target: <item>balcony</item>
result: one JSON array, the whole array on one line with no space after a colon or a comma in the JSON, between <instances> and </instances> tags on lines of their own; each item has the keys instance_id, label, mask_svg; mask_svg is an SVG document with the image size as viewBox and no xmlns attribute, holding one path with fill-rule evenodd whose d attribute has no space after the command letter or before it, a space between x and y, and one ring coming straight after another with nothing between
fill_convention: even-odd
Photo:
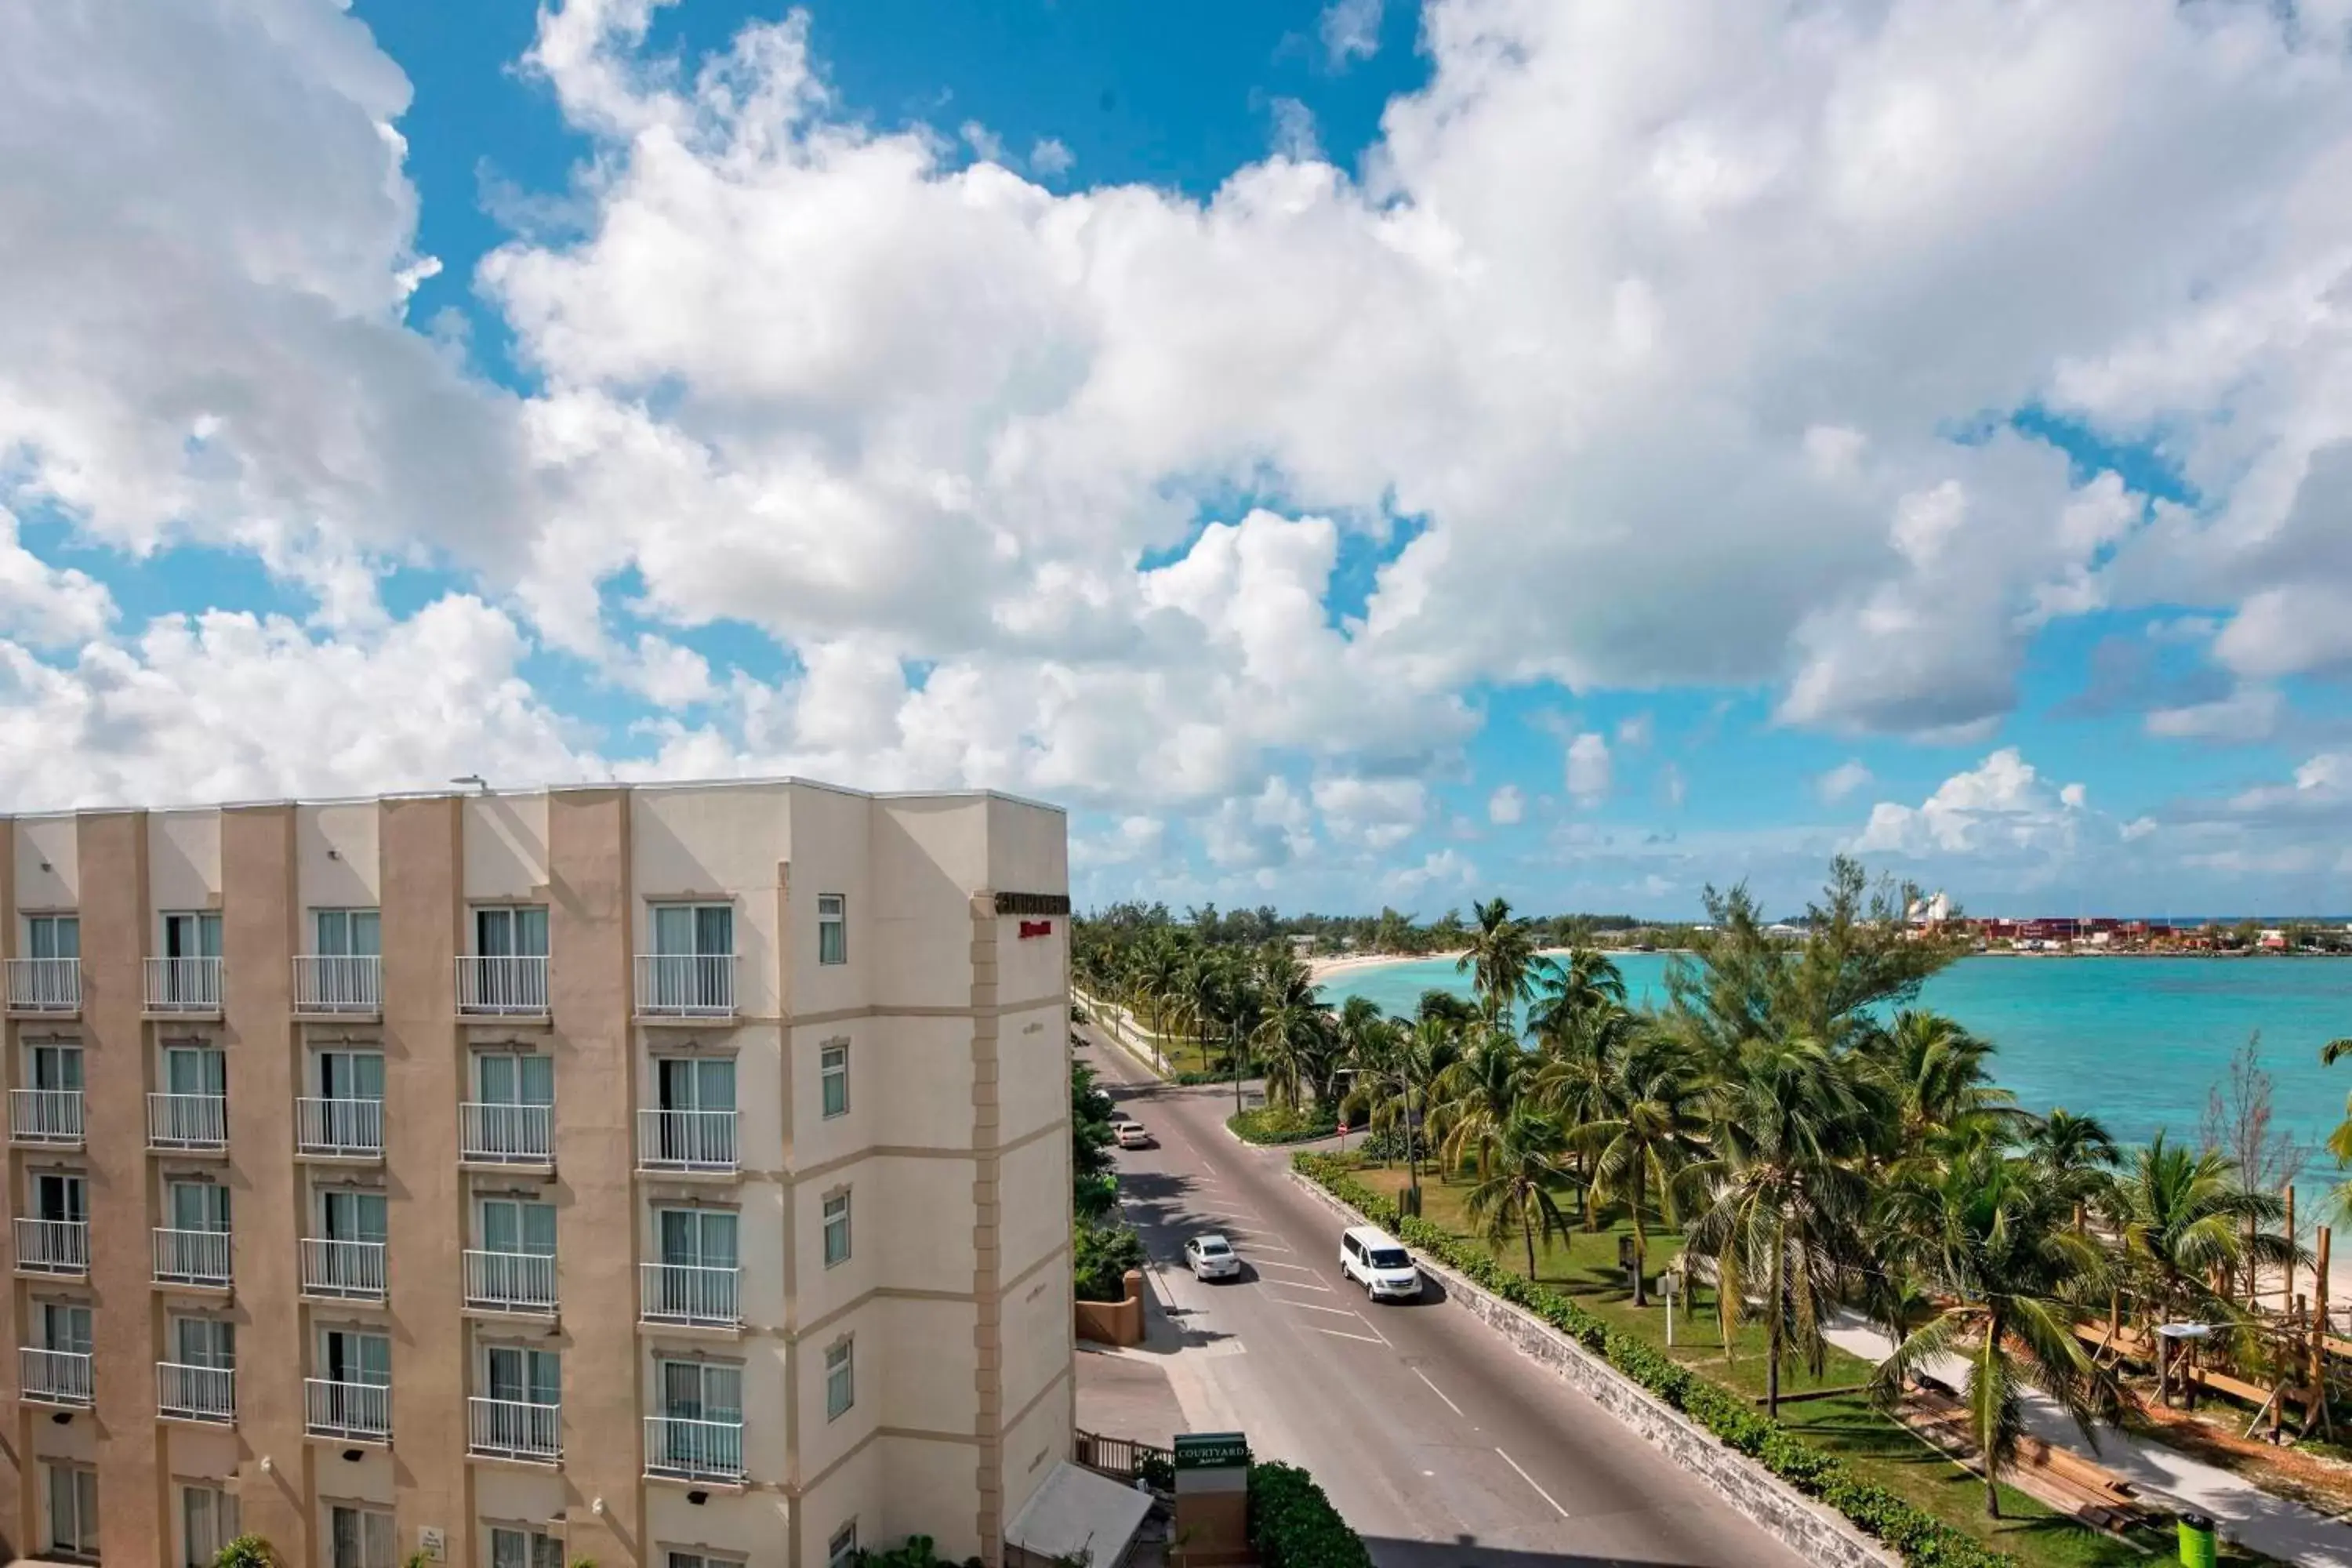
<instances>
[{"instance_id":1,"label":"balcony","mask_svg":"<svg viewBox=\"0 0 2352 1568\"><path fill-rule=\"evenodd\" d=\"M93 1400L90 1354L24 1346L20 1351L20 1381L22 1399L26 1403L73 1408L90 1408Z\"/></svg>"},{"instance_id":2,"label":"balcony","mask_svg":"<svg viewBox=\"0 0 2352 1568\"><path fill-rule=\"evenodd\" d=\"M465 1304L468 1309L551 1316L557 1309L556 1261L552 1256L486 1251L468 1249L463 1255Z\"/></svg>"},{"instance_id":3,"label":"balcony","mask_svg":"<svg viewBox=\"0 0 2352 1568\"><path fill-rule=\"evenodd\" d=\"M473 1397L468 1400L468 1453L477 1456L552 1465L562 1461L561 1405Z\"/></svg>"},{"instance_id":4,"label":"balcony","mask_svg":"<svg viewBox=\"0 0 2352 1568\"><path fill-rule=\"evenodd\" d=\"M657 1263L641 1263L641 1321L647 1324L733 1329L740 1326L739 1268Z\"/></svg>"},{"instance_id":5,"label":"balcony","mask_svg":"<svg viewBox=\"0 0 2352 1568\"><path fill-rule=\"evenodd\" d=\"M661 1479L739 1484L745 1479L741 1421L718 1422L667 1416L645 1416L646 1475Z\"/></svg>"},{"instance_id":6,"label":"balcony","mask_svg":"<svg viewBox=\"0 0 2352 1568\"><path fill-rule=\"evenodd\" d=\"M179 1016L217 1015L221 1010L222 960L218 957L151 958L144 960L145 1007L149 1013Z\"/></svg>"},{"instance_id":7,"label":"balcony","mask_svg":"<svg viewBox=\"0 0 2352 1568\"><path fill-rule=\"evenodd\" d=\"M82 1003L79 958L16 958L6 962L5 1009L10 1013L50 1016L68 1016L78 1014Z\"/></svg>"},{"instance_id":8,"label":"balcony","mask_svg":"<svg viewBox=\"0 0 2352 1568\"><path fill-rule=\"evenodd\" d=\"M553 1163L551 1106L506 1103L467 1102L460 1105L460 1157L466 1163L543 1167Z\"/></svg>"},{"instance_id":9,"label":"balcony","mask_svg":"<svg viewBox=\"0 0 2352 1568\"><path fill-rule=\"evenodd\" d=\"M635 959L636 1014L646 1018L729 1018L736 1014L735 954L716 955L639 955Z\"/></svg>"},{"instance_id":10,"label":"balcony","mask_svg":"<svg viewBox=\"0 0 2352 1568\"><path fill-rule=\"evenodd\" d=\"M232 1279L232 1239L229 1232L159 1228L153 1231L153 1279L156 1283L215 1289L228 1289Z\"/></svg>"},{"instance_id":11,"label":"balcony","mask_svg":"<svg viewBox=\"0 0 2352 1568\"><path fill-rule=\"evenodd\" d=\"M373 1016L381 1012L380 960L374 955L302 955L293 958L293 1007L298 1015L331 1016Z\"/></svg>"},{"instance_id":12,"label":"balcony","mask_svg":"<svg viewBox=\"0 0 2352 1568\"><path fill-rule=\"evenodd\" d=\"M638 1111L638 1169L646 1172L715 1173L732 1173L739 1170L737 1127L739 1113L734 1110L648 1110Z\"/></svg>"},{"instance_id":13,"label":"balcony","mask_svg":"<svg viewBox=\"0 0 2352 1568\"><path fill-rule=\"evenodd\" d=\"M84 1142L83 1095L81 1090L21 1089L9 1090L9 1130L11 1141L18 1144L68 1147L79 1147Z\"/></svg>"},{"instance_id":14,"label":"balcony","mask_svg":"<svg viewBox=\"0 0 2352 1568\"><path fill-rule=\"evenodd\" d=\"M163 1363L156 1364L158 1414L170 1418L224 1424L235 1422L235 1373L231 1369Z\"/></svg>"},{"instance_id":15,"label":"balcony","mask_svg":"<svg viewBox=\"0 0 2352 1568\"><path fill-rule=\"evenodd\" d=\"M226 1098L220 1095L151 1093L147 1096L148 1114L148 1145L151 1150L171 1152L223 1152L226 1146Z\"/></svg>"},{"instance_id":16,"label":"balcony","mask_svg":"<svg viewBox=\"0 0 2352 1568\"><path fill-rule=\"evenodd\" d=\"M456 959L457 1009L462 1016L545 1016L548 1012L547 957L461 955Z\"/></svg>"},{"instance_id":17,"label":"balcony","mask_svg":"<svg viewBox=\"0 0 2352 1568\"><path fill-rule=\"evenodd\" d=\"M301 1289L304 1295L315 1298L382 1301L385 1297L386 1245L377 1242L305 1237L301 1242Z\"/></svg>"},{"instance_id":18,"label":"balcony","mask_svg":"<svg viewBox=\"0 0 2352 1568\"><path fill-rule=\"evenodd\" d=\"M383 1157L383 1103L378 1100L301 1098L297 1100L297 1147L299 1154L317 1158L376 1161Z\"/></svg>"},{"instance_id":19,"label":"balcony","mask_svg":"<svg viewBox=\"0 0 2352 1568\"><path fill-rule=\"evenodd\" d=\"M88 1274L88 1221L18 1218L13 1223L17 1270L23 1272L79 1277Z\"/></svg>"},{"instance_id":20,"label":"balcony","mask_svg":"<svg viewBox=\"0 0 2352 1568\"><path fill-rule=\"evenodd\" d=\"M310 1436L350 1441L388 1443L392 1436L389 1386L306 1378L306 1429Z\"/></svg>"}]
</instances>

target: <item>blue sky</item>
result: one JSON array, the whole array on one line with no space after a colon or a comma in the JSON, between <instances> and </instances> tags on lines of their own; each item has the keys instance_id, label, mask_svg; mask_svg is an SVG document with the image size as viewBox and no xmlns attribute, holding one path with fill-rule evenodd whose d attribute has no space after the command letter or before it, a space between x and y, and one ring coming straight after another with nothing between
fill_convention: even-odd
<instances>
[{"instance_id":1,"label":"blue sky","mask_svg":"<svg viewBox=\"0 0 2352 1568\"><path fill-rule=\"evenodd\" d=\"M1710 880L1795 900L1842 849L1991 910L2352 911L2352 519L2345 518L2339 266L2352 226L2324 197L2352 138L2337 22L2136 0L2020 24L1995 3L1706 5L1663 29L1609 7L1515 0L1189 5L570 0L562 5L210 0L0 21L0 155L33 175L0 201L18 287L0 308L0 788L18 808L590 776L798 772L881 788L993 786L1068 804L1079 895L1435 911L1499 889L1523 907L1688 913Z\"/></svg>"}]
</instances>

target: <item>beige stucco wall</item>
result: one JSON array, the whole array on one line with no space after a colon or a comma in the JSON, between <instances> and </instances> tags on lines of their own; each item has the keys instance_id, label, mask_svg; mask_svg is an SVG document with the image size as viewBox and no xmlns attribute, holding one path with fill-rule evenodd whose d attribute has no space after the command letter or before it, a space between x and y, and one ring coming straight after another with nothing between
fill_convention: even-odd
<instances>
[{"instance_id":1,"label":"beige stucco wall","mask_svg":"<svg viewBox=\"0 0 2352 1568\"><path fill-rule=\"evenodd\" d=\"M16 819L12 825L14 839L14 899L16 910L72 910L79 905L79 879L77 849L78 824L72 816Z\"/></svg>"},{"instance_id":2,"label":"beige stucco wall","mask_svg":"<svg viewBox=\"0 0 2352 1568\"><path fill-rule=\"evenodd\" d=\"M667 1548L740 1555L760 1565L781 1563L789 1512L782 1497L771 1492L732 1496L714 1491L701 1506L689 1502L684 1489L655 1483L646 1487L646 1541L642 1560L648 1568L660 1568L667 1561L659 1553Z\"/></svg>"},{"instance_id":3,"label":"beige stucco wall","mask_svg":"<svg viewBox=\"0 0 2352 1568\"><path fill-rule=\"evenodd\" d=\"M867 1005L887 994L877 984L888 962L887 939L877 934L877 908L890 900L887 882L877 884L877 868L870 847L874 804L868 798L797 784L789 796L793 822L789 896L794 939L784 955L795 1015L826 1014ZM830 966L818 963L817 898L835 893L846 899L848 963Z\"/></svg>"},{"instance_id":4,"label":"beige stucco wall","mask_svg":"<svg viewBox=\"0 0 2352 1568\"><path fill-rule=\"evenodd\" d=\"M295 806L295 822L299 909L374 908L381 905L381 873L378 850L379 806L373 802Z\"/></svg>"},{"instance_id":5,"label":"beige stucco wall","mask_svg":"<svg viewBox=\"0 0 2352 1568\"><path fill-rule=\"evenodd\" d=\"M221 891L220 814L213 810L155 813L147 816L148 853L152 912L218 910Z\"/></svg>"},{"instance_id":6,"label":"beige stucco wall","mask_svg":"<svg viewBox=\"0 0 2352 1568\"><path fill-rule=\"evenodd\" d=\"M879 891L875 910L879 951L874 984L877 994L898 1005L961 1006L969 1002L971 979L970 921L956 918L969 895L986 887L986 815L976 801L938 797L885 799L875 803L871 860Z\"/></svg>"},{"instance_id":7,"label":"beige stucco wall","mask_svg":"<svg viewBox=\"0 0 2352 1568\"><path fill-rule=\"evenodd\" d=\"M738 1012L750 1018L772 1018L780 1013L776 890L779 867L790 858L793 836L786 785L758 784L639 789L631 794L634 905L631 914L633 954L653 952L651 905L710 896L733 907Z\"/></svg>"},{"instance_id":8,"label":"beige stucco wall","mask_svg":"<svg viewBox=\"0 0 2352 1568\"><path fill-rule=\"evenodd\" d=\"M549 799L545 794L467 795L462 802L463 862L462 896L478 901L530 900L543 896L549 881Z\"/></svg>"}]
</instances>

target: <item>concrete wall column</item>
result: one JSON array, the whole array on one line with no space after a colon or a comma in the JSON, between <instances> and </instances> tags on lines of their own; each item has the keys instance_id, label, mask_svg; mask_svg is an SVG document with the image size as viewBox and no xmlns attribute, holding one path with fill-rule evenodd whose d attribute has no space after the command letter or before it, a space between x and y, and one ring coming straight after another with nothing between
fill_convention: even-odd
<instances>
[{"instance_id":1,"label":"concrete wall column","mask_svg":"<svg viewBox=\"0 0 2352 1568\"><path fill-rule=\"evenodd\" d=\"M0 1554L22 1555L33 1549L29 1520L24 1515L34 1479L25 1473L32 1415L21 1404L16 1357L9 1355L0 1372L0 1402L11 1414L0 1430ZM0 817L0 962L16 956L18 936L15 894L15 823ZM24 1292L10 1279L0 1296L0 1351L25 1344L18 1308ZM20 1087L22 1068L20 1025L0 1018L0 1047L6 1058L0 1065L0 1088ZM13 1226L9 1236L0 1238L0 1268L14 1268ZM7 1163L12 1194L22 1190L13 1158Z\"/></svg>"},{"instance_id":2,"label":"concrete wall column","mask_svg":"<svg viewBox=\"0 0 2352 1568\"><path fill-rule=\"evenodd\" d=\"M624 790L557 791L549 798L550 1001L554 1027L559 1293L565 1340L562 1424L567 1488L567 1556L589 1556L610 1568L647 1561L644 1518L640 1353L635 1328L638 1302L634 1133L635 1098L629 800ZM601 1518L591 1510L597 1497L605 1504Z\"/></svg>"},{"instance_id":3,"label":"concrete wall column","mask_svg":"<svg viewBox=\"0 0 2352 1568\"><path fill-rule=\"evenodd\" d=\"M982 1558L992 1565L1002 1562L1003 1528L1002 1315L1000 1229L1000 1106L999 1102L997 925L993 891L982 891L971 898L972 1041L971 1046L973 1168L971 1194L973 1211L975 1326L974 1331L977 1529Z\"/></svg>"},{"instance_id":4,"label":"concrete wall column","mask_svg":"<svg viewBox=\"0 0 2352 1568\"><path fill-rule=\"evenodd\" d=\"M237 1490L242 1528L268 1539L289 1562L314 1562L314 1454L305 1436L303 1315L299 1301L299 1238L309 1231L291 1132L295 1099L303 1092L299 1039L292 1019L291 970L299 921L293 809L279 805L225 809L221 825L224 948L229 974L224 991L230 1198L236 1327L239 1458Z\"/></svg>"}]
</instances>

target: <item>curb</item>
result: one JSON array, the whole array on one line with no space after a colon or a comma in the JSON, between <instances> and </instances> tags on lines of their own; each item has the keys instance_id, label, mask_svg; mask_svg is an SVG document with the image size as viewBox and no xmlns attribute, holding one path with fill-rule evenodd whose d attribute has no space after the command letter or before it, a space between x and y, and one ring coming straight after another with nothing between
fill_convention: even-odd
<instances>
[{"instance_id":1,"label":"curb","mask_svg":"<svg viewBox=\"0 0 2352 1568\"><path fill-rule=\"evenodd\" d=\"M1419 1266L1445 1283L1449 1300L1503 1334L1517 1352L1553 1372L1725 1500L1735 1510L1800 1557L1822 1568L1901 1568L1901 1557L1719 1439L1558 1331L1415 1248ZM1295 1169L1285 1173L1301 1190L1351 1224L1369 1223L1363 1215Z\"/></svg>"}]
</instances>

